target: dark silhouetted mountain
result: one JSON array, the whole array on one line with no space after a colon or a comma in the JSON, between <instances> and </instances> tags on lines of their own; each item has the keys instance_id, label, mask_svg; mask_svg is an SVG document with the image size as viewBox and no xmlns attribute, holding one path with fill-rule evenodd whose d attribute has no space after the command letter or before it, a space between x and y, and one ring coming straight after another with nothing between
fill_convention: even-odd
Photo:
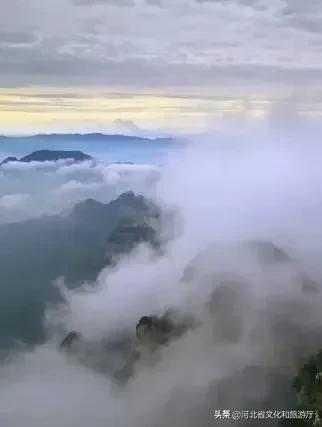
<instances>
[{"instance_id":1,"label":"dark silhouetted mountain","mask_svg":"<svg viewBox=\"0 0 322 427\"><path fill-rule=\"evenodd\" d=\"M23 157L18 161L23 162L30 162L35 161L39 162L44 161L50 161L65 160L70 159L76 162L81 162L87 160L91 160L92 157L80 151L60 151L44 150L40 150L32 153L24 157Z\"/></svg>"},{"instance_id":2,"label":"dark silhouetted mountain","mask_svg":"<svg viewBox=\"0 0 322 427\"><path fill-rule=\"evenodd\" d=\"M44 336L40 325L46 303L58 299L58 293L53 284L54 279L64 276L67 286L76 287L83 282L94 280L102 268L113 263L115 258L131 249L140 242L149 242L156 248L157 238L156 226L160 214L158 208L145 198L128 192L108 204L104 204L93 200L88 200L77 205L69 216L53 216L39 218L18 223L0 225L0 306L0 347L5 338L13 337L33 343Z\"/></svg>"},{"instance_id":3,"label":"dark silhouetted mountain","mask_svg":"<svg viewBox=\"0 0 322 427\"><path fill-rule=\"evenodd\" d=\"M0 163L0 166L7 163L12 162L20 162L24 163L37 162L51 161L66 160L72 160L75 162L80 162L93 159L92 157L80 151L75 151L53 150L37 150L28 155L25 156L19 159L15 157L8 157Z\"/></svg>"},{"instance_id":4,"label":"dark silhouetted mountain","mask_svg":"<svg viewBox=\"0 0 322 427\"><path fill-rule=\"evenodd\" d=\"M282 423L281 425L297 426L295 425L316 426L318 427L322 425L321 415L322 413L322 349L316 354L311 356L300 368L298 374L295 378L292 385L293 408L299 410L307 412L310 411L314 414L319 415L319 420L314 416L308 421L301 423L303 424L290 423Z\"/></svg>"},{"instance_id":5,"label":"dark silhouetted mountain","mask_svg":"<svg viewBox=\"0 0 322 427\"><path fill-rule=\"evenodd\" d=\"M87 366L103 373L110 374L120 385L126 383L134 372L136 364L143 358L149 357L172 341L181 337L187 332L197 326L197 323L193 317L172 309L168 309L162 316L150 315L141 317L137 324L133 324L133 327L123 331L115 336L106 337L98 341L88 341L79 333L75 331L70 332L61 342L59 346L60 350L65 352L70 356L75 356L79 362L83 363Z\"/></svg>"},{"instance_id":6,"label":"dark silhouetted mountain","mask_svg":"<svg viewBox=\"0 0 322 427\"><path fill-rule=\"evenodd\" d=\"M4 159L4 160L0 162L0 166L11 162L15 162L19 161L17 157L10 156Z\"/></svg>"},{"instance_id":7,"label":"dark silhouetted mountain","mask_svg":"<svg viewBox=\"0 0 322 427\"><path fill-rule=\"evenodd\" d=\"M166 162L169 150L178 149L185 144L178 144L177 141L171 138L146 138L134 136L118 135L108 135L97 133L92 134L54 134L44 135L0 137L0 152L8 153L19 158L34 151L45 150L73 151L79 150L98 158L104 153L104 159L107 154L109 159L114 162L121 162L128 161L136 163Z\"/></svg>"},{"instance_id":8,"label":"dark silhouetted mountain","mask_svg":"<svg viewBox=\"0 0 322 427\"><path fill-rule=\"evenodd\" d=\"M73 344L74 343L81 339L81 335L79 333L72 331L74 332L69 333L61 343L60 345L60 349L65 350L66 350L70 349Z\"/></svg>"},{"instance_id":9,"label":"dark silhouetted mountain","mask_svg":"<svg viewBox=\"0 0 322 427\"><path fill-rule=\"evenodd\" d=\"M130 225L122 224L115 229L111 234L109 238L109 244L111 248L116 252L123 252L124 248L128 247L128 250L131 250L133 246L133 243L137 244L138 243L147 241L151 243L153 246L157 246L159 242L156 238L155 230L148 224L143 223L139 224Z\"/></svg>"}]
</instances>

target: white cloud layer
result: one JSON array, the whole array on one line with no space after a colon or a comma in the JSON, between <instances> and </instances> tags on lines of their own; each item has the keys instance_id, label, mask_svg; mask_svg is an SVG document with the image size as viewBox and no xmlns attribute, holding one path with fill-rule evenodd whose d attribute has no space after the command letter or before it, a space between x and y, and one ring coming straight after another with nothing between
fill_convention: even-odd
<instances>
[{"instance_id":1,"label":"white cloud layer","mask_svg":"<svg viewBox=\"0 0 322 427\"><path fill-rule=\"evenodd\" d=\"M68 213L75 204L89 198L93 198L106 203L117 197L123 192L131 190L141 193L152 194L153 190L153 184L159 176L159 170L157 166L130 164L109 164L102 162L91 161L78 164L70 164L63 161L53 162L9 163L1 166L0 171L1 186L0 191L0 223L19 221L37 216L64 213Z\"/></svg>"},{"instance_id":2,"label":"white cloud layer","mask_svg":"<svg viewBox=\"0 0 322 427\"><path fill-rule=\"evenodd\" d=\"M304 140L300 134L291 141L266 136L233 134L229 132L224 139L192 142L185 154L172 159L163 171L156 195L158 199L179 206L183 219L183 234L169 246L165 254L157 259L144 247L121 260L116 268L103 270L94 287L66 293L66 306L58 312L59 316L50 318L52 326L79 330L89 342L129 329L133 330L140 315L159 314L171 306L193 313L200 322L198 327L162 350L158 360L152 360L148 366L139 364L133 376L125 386L118 386L107 376L100 374L57 352L52 342L16 357L1 367L0 421L7 427L56 427L61 425L73 427L100 426L162 427L174 424L178 427L204 427L213 425L212 413L217 409L253 406L280 408L285 402L280 394L295 372L300 359L320 347L322 324L321 295L322 273L321 269L322 235L320 224L322 211L321 169L320 165L321 147L313 138ZM262 263L255 253L237 245L245 239L264 239L279 245L290 254L292 261L283 263ZM187 282L181 281L185 265L213 242L217 242L217 247L196 262L195 275ZM219 299L223 274L230 283L230 298ZM302 280L305 275L313 279L315 289L305 292ZM214 291L214 311L204 305ZM77 172L61 167L59 175ZM69 185L75 188L75 175Z\"/></svg>"}]
</instances>

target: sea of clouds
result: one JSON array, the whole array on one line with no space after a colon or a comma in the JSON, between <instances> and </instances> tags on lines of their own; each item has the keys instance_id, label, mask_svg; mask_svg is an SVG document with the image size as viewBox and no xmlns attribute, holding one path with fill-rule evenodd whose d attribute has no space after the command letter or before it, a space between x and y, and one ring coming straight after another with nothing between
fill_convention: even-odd
<instances>
[{"instance_id":1,"label":"sea of clouds","mask_svg":"<svg viewBox=\"0 0 322 427\"><path fill-rule=\"evenodd\" d=\"M213 413L217 409L255 408L262 409L287 407L287 391L293 375L306 357L322 346L322 274L320 261L322 253L322 170L321 165L322 147L314 134L302 132L289 134L259 133L234 132L192 140L183 152L172 156L156 177L154 167L144 166L89 164L69 166L62 164L27 165L9 164L1 170L1 221L64 211L77 201L90 197L108 201L127 189L152 197L158 202L178 207L180 214L180 235L168 244L164 253L158 257L143 245L120 259L118 265L101 271L95 284L71 291L63 289L65 304L49 311L45 320L49 333L48 341L30 351L13 351L0 366L0 424L9 427L101 427L105 426L122 427L201 427L214 425ZM157 361L152 364L140 364L126 384L117 385L109 375L105 375L57 350L59 339L70 330L79 331L87 341L97 342L133 329L141 316L153 314L162 315L169 307L195 316L197 326L161 350ZM243 242L251 240L272 242L290 256L290 262L264 264ZM195 259L194 275L188 280L183 280L187 266ZM313 286L306 292L303 286L303 278L309 278ZM206 249L205 256L195 258Z\"/></svg>"},{"instance_id":2,"label":"sea of clouds","mask_svg":"<svg viewBox=\"0 0 322 427\"><path fill-rule=\"evenodd\" d=\"M0 223L19 221L44 215L51 215L69 212L74 205L89 198L106 203L116 198L122 193L130 190L146 194L153 191L153 187L159 176L159 170L158 166L140 164L118 163L108 163L100 161L88 161L72 164L68 161L59 161L55 162L35 162L27 163L13 162L2 165L0 169Z\"/></svg>"}]
</instances>

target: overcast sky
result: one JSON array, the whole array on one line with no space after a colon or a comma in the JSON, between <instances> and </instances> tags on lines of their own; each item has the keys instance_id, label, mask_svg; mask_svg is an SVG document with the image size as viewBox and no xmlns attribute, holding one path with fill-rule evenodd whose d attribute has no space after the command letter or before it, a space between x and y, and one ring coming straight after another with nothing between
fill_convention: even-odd
<instances>
[{"instance_id":1,"label":"overcast sky","mask_svg":"<svg viewBox=\"0 0 322 427\"><path fill-rule=\"evenodd\" d=\"M170 119L170 126L187 124L199 126L207 122L209 116L250 109L257 115L267 112L272 102L286 98L294 99L301 110L320 112L322 96L322 2L318 0L57 0L1 0L0 21L0 80L2 89L0 93L1 125L5 131L15 125L22 127L45 126L56 121L62 123L62 106L66 114L64 126L84 120L87 101L90 108L88 122L103 125L116 119L133 120L142 126L163 127ZM111 99L108 107L103 103Z\"/></svg>"}]
</instances>

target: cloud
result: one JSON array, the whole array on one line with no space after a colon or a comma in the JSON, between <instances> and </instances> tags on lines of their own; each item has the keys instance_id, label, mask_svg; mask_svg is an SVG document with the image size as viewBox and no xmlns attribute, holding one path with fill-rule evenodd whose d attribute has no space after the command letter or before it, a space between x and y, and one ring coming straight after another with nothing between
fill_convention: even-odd
<instances>
[{"instance_id":1,"label":"cloud","mask_svg":"<svg viewBox=\"0 0 322 427\"><path fill-rule=\"evenodd\" d=\"M191 141L185 151L172 156L164 169L155 194L157 200L179 207L182 219L180 236L170 243L165 252L156 258L145 246L121 259L115 267L103 270L95 283L77 290L64 292L65 305L51 312L47 320L53 331L53 340L31 351L19 353L2 365L0 419L7 427L55 427L59 425L100 427L104 425L142 427L159 427L175 423L178 427L208 426L212 424L214 410L222 408L287 408L285 393L300 361L320 346L322 319L320 299L322 273L320 263L322 247L321 221L322 205L320 157L322 153L318 139L308 138L304 132L291 141L286 139L275 140L273 135L259 131L246 134L231 128L216 135ZM118 385L108 372L103 374L96 365L96 357L108 361L110 354L100 342L103 337L109 343L125 332L135 334L135 324L142 315L161 314L170 307L192 314L198 321L196 327L155 354L139 362L131 378L123 385ZM72 329L81 331L89 347L88 359L66 357L55 349L59 335ZM269 241L268 246L246 246L242 242L255 239ZM311 278L311 290L305 290L303 277ZM274 248L271 243L280 246L289 257ZM63 175L73 169L63 168Z\"/></svg>"},{"instance_id":2,"label":"cloud","mask_svg":"<svg viewBox=\"0 0 322 427\"><path fill-rule=\"evenodd\" d=\"M116 2L119 6L133 3L133 7L117 7L113 1L86 1L82 7L71 1L58 1L54 3L48 1L32 0L28 6L18 0L6 4L0 18L2 44L1 73L3 85L48 84L107 84L117 87L138 88L181 87L185 84L196 87L213 85L224 80L226 85L236 84L240 87L256 86L258 90L265 83L275 84L281 82L287 87L297 81L308 83L313 79L315 84L320 84L321 60L315 47L321 43L317 18L322 12L320 2L305 4L297 2L286 3L276 0L270 2L233 0L229 1L198 2L194 0L182 0L154 2L132 1ZM301 62L297 62L293 45L301 53ZM31 45L27 50L22 43L22 36ZM8 42L15 40L19 42L12 46ZM32 43L31 43L37 33L37 44Z\"/></svg>"},{"instance_id":3,"label":"cloud","mask_svg":"<svg viewBox=\"0 0 322 427\"><path fill-rule=\"evenodd\" d=\"M115 119L112 124L115 128L117 133L123 134L138 135L142 132L138 126L131 120L129 120Z\"/></svg>"},{"instance_id":4,"label":"cloud","mask_svg":"<svg viewBox=\"0 0 322 427\"><path fill-rule=\"evenodd\" d=\"M5 91L1 97L2 125L3 131L13 133L19 126L19 132L43 131L84 128L94 131L107 128L106 124L119 117L123 120L134 120L140 128L158 128L168 133L177 131L184 126L186 132L200 130L207 116L230 112L237 107L230 103L233 96L237 102L252 99L258 108L257 117L265 115L268 106L263 104L286 98L295 90L311 96L321 92L321 58L319 54L322 43L320 27L322 8L319 2L302 3L296 2L249 0L208 1L186 0L135 1L131 2L95 1L80 5L71 0L51 2L47 0L31 0L28 4L19 0L4 4L0 19L0 76L3 87L18 87L20 92L26 94L26 86L42 87L43 94L48 93L49 97L7 97ZM313 96L307 110L321 115L321 101ZM134 94L150 96L150 100L138 98L133 104L126 104L125 97ZM160 93L188 100L174 105L171 99L160 99ZM210 96L222 98L222 105L210 104ZM88 99L80 93L89 85L93 90ZM60 96L51 93L61 88ZM150 95L159 96L158 101ZM93 95L98 94L96 103ZM113 102L109 102L113 93Z\"/></svg>"},{"instance_id":5,"label":"cloud","mask_svg":"<svg viewBox=\"0 0 322 427\"><path fill-rule=\"evenodd\" d=\"M147 165L115 164L109 164L102 162L86 162L72 165L64 161L53 162L9 163L1 167L1 179L3 184L0 191L0 204L1 208L0 223L18 221L43 215L58 214L70 210L75 204L88 198L93 198L106 203L117 197L122 193L131 189L148 194L153 192L153 182L157 179L159 172L158 167Z\"/></svg>"},{"instance_id":6,"label":"cloud","mask_svg":"<svg viewBox=\"0 0 322 427\"><path fill-rule=\"evenodd\" d=\"M86 0L74 0L74 3L77 5L92 5L99 4L106 5L121 6L119 7L127 6L131 6L135 5L135 1L133 0Z\"/></svg>"},{"instance_id":7,"label":"cloud","mask_svg":"<svg viewBox=\"0 0 322 427\"><path fill-rule=\"evenodd\" d=\"M36 41L36 37L31 33L7 32L1 31L0 34L0 43L3 45L25 45L32 44Z\"/></svg>"},{"instance_id":8,"label":"cloud","mask_svg":"<svg viewBox=\"0 0 322 427\"><path fill-rule=\"evenodd\" d=\"M11 210L17 208L21 208L21 205L28 199L29 195L23 194L4 194L0 199L0 205L1 209L6 209Z\"/></svg>"},{"instance_id":9,"label":"cloud","mask_svg":"<svg viewBox=\"0 0 322 427\"><path fill-rule=\"evenodd\" d=\"M322 236L319 230L319 213L322 208L322 195L319 185L320 170L317 160L321 149L317 140L311 140L307 147L296 141L274 143L262 132L260 142L258 134L251 138L249 132L245 135L238 133L234 135L222 133L216 138L210 137L209 141L199 140L190 144L184 156L180 153L163 171L157 194L158 198L170 205L179 207L184 222L184 235L170 247L165 257L152 262L148 254L139 252L136 258L124 259L115 271L106 270L99 279L97 287L93 292L82 292L70 295L70 329L80 330L85 336L98 331L102 332L119 325L128 327L146 311L159 312L170 304L182 303L182 295L192 290L179 283L184 268L194 256L214 241L223 243L250 240L269 240L299 256L315 250L319 253ZM116 307L127 302L133 306L120 320ZM220 269L220 261L217 266L211 266L213 270ZM238 268L243 269L242 263L237 261ZM183 189L189 189L189 198ZM305 138L304 133L296 138Z\"/></svg>"}]
</instances>

